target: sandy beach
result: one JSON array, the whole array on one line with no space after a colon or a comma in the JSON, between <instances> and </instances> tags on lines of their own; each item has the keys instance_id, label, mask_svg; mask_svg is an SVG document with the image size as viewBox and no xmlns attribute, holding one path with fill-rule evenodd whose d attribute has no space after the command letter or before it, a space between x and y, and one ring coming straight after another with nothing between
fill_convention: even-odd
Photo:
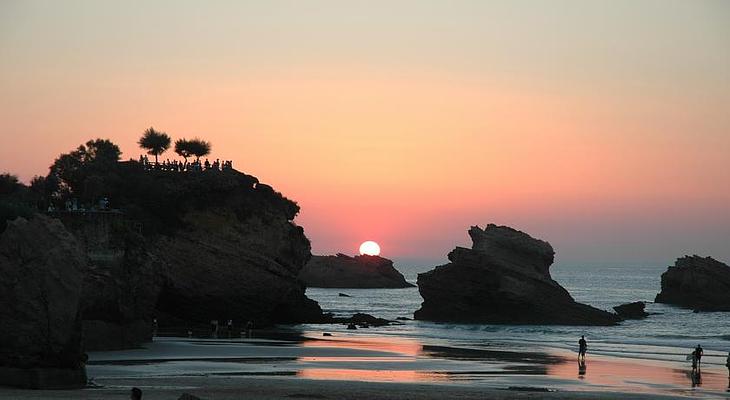
<instances>
[{"instance_id":1,"label":"sandy beach","mask_svg":"<svg viewBox=\"0 0 730 400\"><path fill-rule=\"evenodd\" d=\"M0 397L13 399L126 399L132 386L142 388L145 399L177 399L183 392L209 399L441 399L445 398L546 399L569 398L592 399L630 398L730 398L726 368L709 358L702 371L701 382L693 385L690 371L684 363L594 355L589 355L584 374L580 375L574 354L559 349L539 348L529 352L507 348L472 348L424 344L414 339L381 335L376 332L360 333L335 332L331 337L315 331L282 331L251 339L195 339L167 337L158 338L141 349L91 353L88 368L91 384L87 389L66 391L33 391L1 388Z\"/></svg>"}]
</instances>

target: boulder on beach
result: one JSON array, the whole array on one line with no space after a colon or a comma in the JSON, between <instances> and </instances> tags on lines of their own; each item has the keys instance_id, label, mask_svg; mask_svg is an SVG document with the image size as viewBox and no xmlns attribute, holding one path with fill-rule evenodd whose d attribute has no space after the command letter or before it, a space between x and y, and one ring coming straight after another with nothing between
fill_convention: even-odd
<instances>
[{"instance_id":1,"label":"boulder on beach","mask_svg":"<svg viewBox=\"0 0 730 400\"><path fill-rule=\"evenodd\" d=\"M405 288L414 286L406 281L403 275L393 267L393 261L379 256L361 255L352 257L342 254L331 256L312 256L311 259L299 273L299 278L309 287L336 288Z\"/></svg>"},{"instance_id":2,"label":"boulder on beach","mask_svg":"<svg viewBox=\"0 0 730 400\"><path fill-rule=\"evenodd\" d=\"M58 220L35 214L32 219L18 218L8 223L0 239L0 384L38 389L83 387L86 382L80 313L80 307L83 273L86 263L83 251L77 241Z\"/></svg>"},{"instance_id":3,"label":"boulder on beach","mask_svg":"<svg viewBox=\"0 0 730 400\"><path fill-rule=\"evenodd\" d=\"M641 319L647 317L649 314L645 310L645 303L641 301L634 302L628 303L613 307L613 308L619 316L625 319Z\"/></svg>"},{"instance_id":4,"label":"boulder on beach","mask_svg":"<svg viewBox=\"0 0 730 400\"><path fill-rule=\"evenodd\" d=\"M615 314L576 302L567 291L551 278L549 268L554 258L554 250L548 242L536 239L523 232L508 227L490 224L484 229L474 226L468 231L473 243L471 249L457 247L447 255L450 263L418 275L418 288L424 300L420 309L415 312L414 317L420 320L442 321L466 323L524 324L578 325L614 325L622 319Z\"/></svg>"},{"instance_id":5,"label":"boulder on beach","mask_svg":"<svg viewBox=\"0 0 730 400\"><path fill-rule=\"evenodd\" d=\"M671 266L661 275L661 292L655 297L655 302L675 305L700 311L730 311L730 266L712 258L693 255L676 259L675 266Z\"/></svg>"}]
</instances>

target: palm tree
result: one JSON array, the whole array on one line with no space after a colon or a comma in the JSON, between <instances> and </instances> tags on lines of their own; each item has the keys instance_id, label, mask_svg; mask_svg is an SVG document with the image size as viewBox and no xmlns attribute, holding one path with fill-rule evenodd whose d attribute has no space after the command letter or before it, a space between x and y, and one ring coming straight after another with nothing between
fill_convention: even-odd
<instances>
[{"instance_id":1,"label":"palm tree","mask_svg":"<svg viewBox=\"0 0 730 400\"><path fill-rule=\"evenodd\" d=\"M191 150L191 141L184 139L178 139L175 143L174 151L185 159L185 165L187 165L187 158L193 155L193 153Z\"/></svg>"},{"instance_id":2,"label":"palm tree","mask_svg":"<svg viewBox=\"0 0 730 400\"><path fill-rule=\"evenodd\" d=\"M170 147L171 139L166 133L157 131L151 127L146 130L138 142L140 147L147 150L147 154L155 156L155 164L158 164L158 156L165 152Z\"/></svg>"},{"instance_id":3,"label":"palm tree","mask_svg":"<svg viewBox=\"0 0 730 400\"><path fill-rule=\"evenodd\" d=\"M206 155L210 154L211 150L211 143L206 141L196 138L188 141L189 149L191 154L196 156L196 162L200 163L199 162L200 157L206 156Z\"/></svg>"}]
</instances>

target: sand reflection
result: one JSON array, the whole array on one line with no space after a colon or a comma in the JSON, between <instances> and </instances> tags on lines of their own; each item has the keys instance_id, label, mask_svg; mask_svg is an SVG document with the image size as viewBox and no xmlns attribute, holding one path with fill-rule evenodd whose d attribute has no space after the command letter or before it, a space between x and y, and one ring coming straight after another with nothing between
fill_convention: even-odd
<instances>
[{"instance_id":1,"label":"sand reflection","mask_svg":"<svg viewBox=\"0 0 730 400\"><path fill-rule=\"evenodd\" d=\"M423 382L446 381L450 379L447 375L430 371L406 370L373 370L351 369L323 368L307 368L300 370L297 374L298 377L311 379L372 381L391 382Z\"/></svg>"},{"instance_id":2,"label":"sand reflection","mask_svg":"<svg viewBox=\"0 0 730 400\"><path fill-rule=\"evenodd\" d=\"M306 366L297 372L297 377L312 379L339 380L355 380L389 382L412 382L441 381L448 380L448 376L431 371L419 370L418 356L422 353L423 347L418 341L406 338L360 337L329 337L325 339L308 339L301 344L305 347L334 348L352 350L358 355L345 354L341 356L311 357L301 357L297 360L304 364L315 364L311 367ZM383 362L390 365L386 368L382 367Z\"/></svg>"},{"instance_id":3,"label":"sand reflection","mask_svg":"<svg viewBox=\"0 0 730 400\"><path fill-rule=\"evenodd\" d=\"M576 361L550 365L547 370L548 375L567 379L576 378L592 385L597 385L619 387L630 387L655 391L657 386L671 386L683 388L691 388L698 387L715 390L723 390L727 384L727 378L712 368L705 368L699 376L692 374L691 368L679 369L666 363L643 360L622 361L595 356L589 358L583 366Z\"/></svg>"},{"instance_id":4,"label":"sand reflection","mask_svg":"<svg viewBox=\"0 0 730 400\"><path fill-rule=\"evenodd\" d=\"M305 347L320 347L341 348L393 353L404 356L409 356L413 357L418 356L424 347L417 341L413 339L393 337L386 338L380 337L363 337L353 338L329 337L326 339L311 339L305 340L301 345Z\"/></svg>"}]
</instances>

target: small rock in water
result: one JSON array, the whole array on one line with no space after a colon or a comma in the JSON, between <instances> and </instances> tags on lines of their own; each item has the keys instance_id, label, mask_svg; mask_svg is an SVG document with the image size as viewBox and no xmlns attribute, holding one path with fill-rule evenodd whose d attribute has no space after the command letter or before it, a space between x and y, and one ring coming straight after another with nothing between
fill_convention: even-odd
<instances>
[{"instance_id":1,"label":"small rock in water","mask_svg":"<svg viewBox=\"0 0 730 400\"><path fill-rule=\"evenodd\" d=\"M325 332L324 331L323 336L328 337L334 336L330 333L326 332Z\"/></svg>"},{"instance_id":2,"label":"small rock in water","mask_svg":"<svg viewBox=\"0 0 730 400\"><path fill-rule=\"evenodd\" d=\"M187 393L183 393L178 399L179 400L204 400L198 397Z\"/></svg>"},{"instance_id":3,"label":"small rock in water","mask_svg":"<svg viewBox=\"0 0 730 400\"><path fill-rule=\"evenodd\" d=\"M617 314L623 318L628 319L641 319L647 317L649 314L645 312L645 303L640 301L628 303L613 307Z\"/></svg>"},{"instance_id":4,"label":"small rock in water","mask_svg":"<svg viewBox=\"0 0 730 400\"><path fill-rule=\"evenodd\" d=\"M339 293L338 296L341 297L351 297L350 295L343 293Z\"/></svg>"}]
</instances>

